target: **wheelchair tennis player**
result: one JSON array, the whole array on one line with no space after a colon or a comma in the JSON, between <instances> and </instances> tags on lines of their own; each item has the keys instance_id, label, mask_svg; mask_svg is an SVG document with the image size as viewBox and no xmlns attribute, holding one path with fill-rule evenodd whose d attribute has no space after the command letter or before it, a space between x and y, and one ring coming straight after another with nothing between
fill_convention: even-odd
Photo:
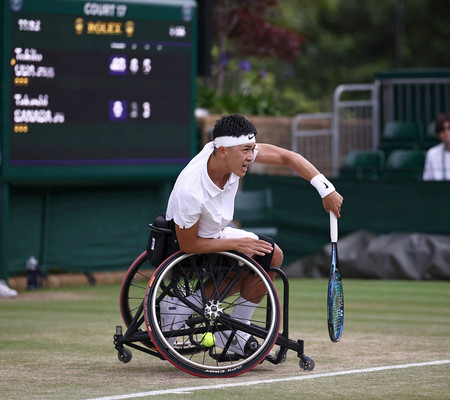
<instances>
[{"instance_id":1,"label":"wheelchair tennis player","mask_svg":"<svg viewBox=\"0 0 450 400\"><path fill-rule=\"evenodd\" d=\"M267 272L270 267L280 268L283 261L283 253L273 239L230 226L233 219L234 203L240 179L245 177L251 162L288 167L302 178L308 180L318 191L322 199L324 208L327 213L332 212L339 218L343 201L343 197L336 191L332 183L307 160L299 154L270 144L256 142L257 131L254 125L240 114L222 116L215 124L213 131L213 141L206 144L199 154L194 157L179 175L169 198L165 219L174 221L179 246L181 250L187 253L203 254L224 251L235 251L253 257ZM264 287L254 283L256 277L249 273L237 283L233 291L241 294L233 311L232 317L248 322L264 293ZM183 326L186 319L194 312L176 298L168 297L161 302L161 316L163 331L176 330ZM229 349L244 356L254 351L259 343L246 332L239 332ZM223 348L228 339L227 331L215 333L215 345ZM202 300L199 290L189 296L189 302L201 306ZM269 271L269 275L273 281L275 273Z\"/></svg>"}]
</instances>

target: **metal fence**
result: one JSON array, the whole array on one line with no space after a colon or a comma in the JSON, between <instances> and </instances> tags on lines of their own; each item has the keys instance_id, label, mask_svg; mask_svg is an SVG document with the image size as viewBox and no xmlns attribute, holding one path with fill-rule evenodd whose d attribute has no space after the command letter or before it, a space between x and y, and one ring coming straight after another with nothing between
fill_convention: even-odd
<instances>
[{"instance_id":1,"label":"metal fence","mask_svg":"<svg viewBox=\"0 0 450 400\"><path fill-rule=\"evenodd\" d=\"M343 158L347 152L353 149L370 149L378 146L378 121L376 117L378 112L377 93L377 86L373 84L338 85L334 93L334 100L333 113L299 114L294 118L292 126L292 150L300 153L315 165L325 174L331 176L336 176Z\"/></svg>"},{"instance_id":2,"label":"metal fence","mask_svg":"<svg viewBox=\"0 0 450 400\"><path fill-rule=\"evenodd\" d=\"M394 120L418 122L424 130L432 123L438 114L450 111L450 77L423 77L421 78L387 78L377 79L371 84L351 84L338 86L334 92L332 113L300 114L295 117L292 124L292 150L300 153L318 167L320 171L330 176L337 176L344 157L349 151L357 149L365 150L378 149L381 133L386 122Z\"/></svg>"},{"instance_id":3,"label":"metal fence","mask_svg":"<svg viewBox=\"0 0 450 400\"><path fill-rule=\"evenodd\" d=\"M315 113L313 114L298 114L294 119L292 123L292 150L303 155L321 171L326 174L330 175L334 161L332 158L334 142L333 137L333 113Z\"/></svg>"},{"instance_id":4,"label":"metal fence","mask_svg":"<svg viewBox=\"0 0 450 400\"><path fill-rule=\"evenodd\" d=\"M394 120L409 121L416 121L426 126L431 122L433 122L438 114L450 111L450 78L398 78L394 79L385 79L375 80L380 89L381 121L382 126L388 121Z\"/></svg>"}]
</instances>

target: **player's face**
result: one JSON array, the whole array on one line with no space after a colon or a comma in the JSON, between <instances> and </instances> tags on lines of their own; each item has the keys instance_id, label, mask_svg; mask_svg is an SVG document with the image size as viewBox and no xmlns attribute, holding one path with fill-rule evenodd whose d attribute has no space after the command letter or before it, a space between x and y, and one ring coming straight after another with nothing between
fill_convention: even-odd
<instances>
[{"instance_id":1,"label":"player's face","mask_svg":"<svg viewBox=\"0 0 450 400\"><path fill-rule=\"evenodd\" d=\"M444 143L447 150L450 150L450 122L445 121L443 126L444 128L439 134L439 139Z\"/></svg>"},{"instance_id":2,"label":"player's face","mask_svg":"<svg viewBox=\"0 0 450 400\"><path fill-rule=\"evenodd\" d=\"M253 143L249 144L245 144L226 148L227 159L228 165L231 171L240 177L244 177L247 171L249 166L254 158L254 152L256 145Z\"/></svg>"}]
</instances>

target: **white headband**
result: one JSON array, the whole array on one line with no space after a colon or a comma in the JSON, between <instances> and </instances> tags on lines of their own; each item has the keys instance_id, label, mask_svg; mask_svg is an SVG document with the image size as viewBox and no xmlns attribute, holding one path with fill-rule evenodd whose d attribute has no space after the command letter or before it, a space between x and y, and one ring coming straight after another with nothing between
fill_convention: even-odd
<instances>
[{"instance_id":1,"label":"white headband","mask_svg":"<svg viewBox=\"0 0 450 400\"><path fill-rule=\"evenodd\" d=\"M254 143L256 142L255 135L254 133L248 133L250 134L245 134L238 137L232 136L221 136L214 139L214 146L217 148L222 147L220 146L227 147L231 147L239 145Z\"/></svg>"}]
</instances>

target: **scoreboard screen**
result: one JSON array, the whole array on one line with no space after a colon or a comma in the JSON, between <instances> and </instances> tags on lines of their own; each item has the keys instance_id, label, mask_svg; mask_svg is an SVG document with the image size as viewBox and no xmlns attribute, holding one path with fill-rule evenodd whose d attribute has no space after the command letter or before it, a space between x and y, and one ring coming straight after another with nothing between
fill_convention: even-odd
<instances>
[{"instance_id":1,"label":"scoreboard screen","mask_svg":"<svg viewBox=\"0 0 450 400\"><path fill-rule=\"evenodd\" d=\"M113 180L158 177L176 174L193 155L195 140L195 121L194 117L197 40L197 15L196 2L187 0L82 1L76 0L4 0L2 7L2 60L1 161L3 180L8 181L33 181Z\"/></svg>"}]
</instances>

